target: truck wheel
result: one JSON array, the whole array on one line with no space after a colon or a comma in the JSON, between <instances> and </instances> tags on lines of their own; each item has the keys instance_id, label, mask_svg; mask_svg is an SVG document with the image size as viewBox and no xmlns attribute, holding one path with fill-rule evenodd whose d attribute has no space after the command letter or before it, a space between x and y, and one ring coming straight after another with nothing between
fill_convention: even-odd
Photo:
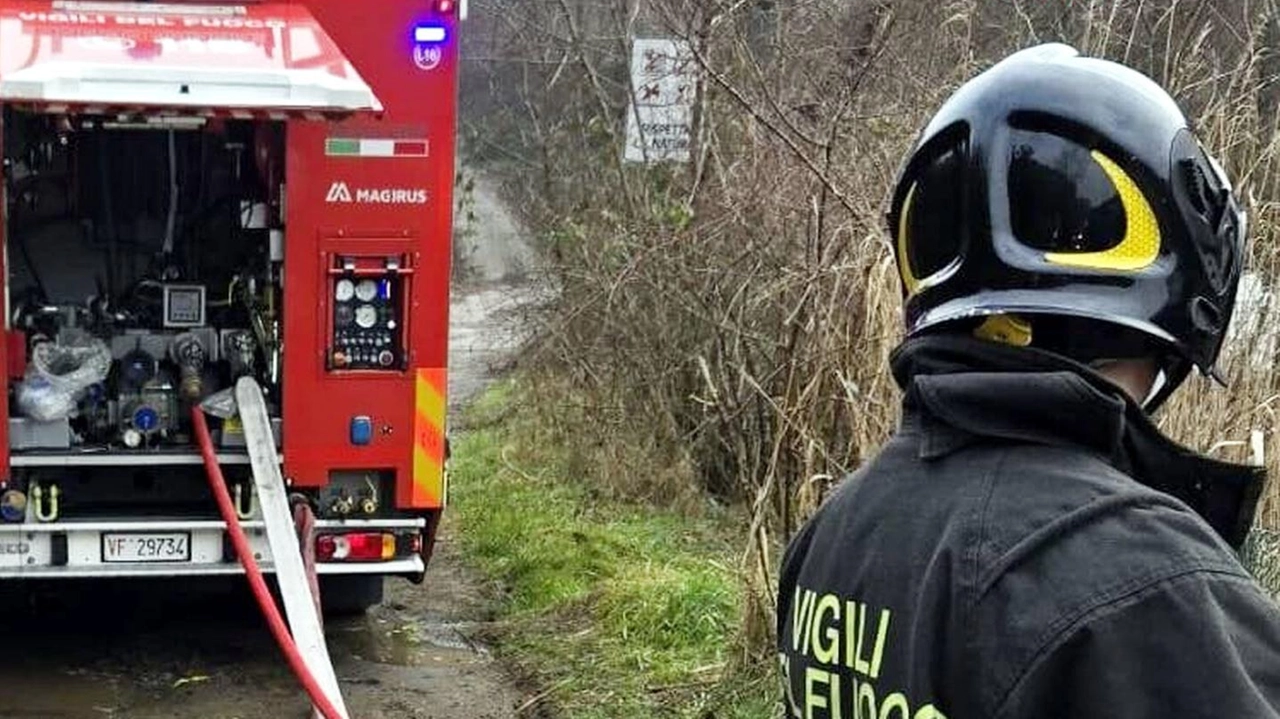
<instances>
[{"instance_id":1,"label":"truck wheel","mask_svg":"<svg viewBox=\"0 0 1280 719\"><path fill-rule=\"evenodd\" d=\"M383 577L362 575L340 576L320 577L320 588L322 608L326 616L348 616L362 614L371 607L382 602L383 596Z\"/></svg>"}]
</instances>

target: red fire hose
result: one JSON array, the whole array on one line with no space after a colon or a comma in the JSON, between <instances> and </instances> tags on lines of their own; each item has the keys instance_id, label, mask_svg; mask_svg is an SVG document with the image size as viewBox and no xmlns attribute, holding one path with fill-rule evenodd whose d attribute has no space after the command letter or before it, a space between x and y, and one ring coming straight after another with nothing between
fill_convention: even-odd
<instances>
[{"instance_id":1,"label":"red fire hose","mask_svg":"<svg viewBox=\"0 0 1280 719\"><path fill-rule=\"evenodd\" d=\"M309 504L304 501L297 501L294 506L294 515L295 528L299 538L304 567L311 587L311 594L315 602L317 614L323 626L323 608L321 603L315 552L315 528L316 518Z\"/></svg>"},{"instance_id":2,"label":"red fire hose","mask_svg":"<svg viewBox=\"0 0 1280 719\"><path fill-rule=\"evenodd\" d=\"M255 598L267 621L271 631L295 675L300 681L316 709L327 719L342 719L342 715L321 688L300 654L268 589L233 507L215 451L204 414L200 406L191 409L196 438L200 448L209 482L239 559L244 569Z\"/></svg>"}]
</instances>

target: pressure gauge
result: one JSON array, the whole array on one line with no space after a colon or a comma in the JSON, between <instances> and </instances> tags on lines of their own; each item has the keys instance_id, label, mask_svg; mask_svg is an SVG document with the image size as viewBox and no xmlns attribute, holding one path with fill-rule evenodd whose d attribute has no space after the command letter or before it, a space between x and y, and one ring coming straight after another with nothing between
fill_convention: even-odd
<instances>
[{"instance_id":1,"label":"pressure gauge","mask_svg":"<svg viewBox=\"0 0 1280 719\"><path fill-rule=\"evenodd\" d=\"M344 327L350 325L354 318L354 311L350 305L346 304L336 306L334 315L335 317L335 326Z\"/></svg>"},{"instance_id":2,"label":"pressure gauge","mask_svg":"<svg viewBox=\"0 0 1280 719\"><path fill-rule=\"evenodd\" d=\"M363 302L370 302L376 297L378 288L376 282L370 278L362 281L355 287L355 294L358 299Z\"/></svg>"},{"instance_id":3,"label":"pressure gauge","mask_svg":"<svg viewBox=\"0 0 1280 719\"><path fill-rule=\"evenodd\" d=\"M337 282L335 292L335 297L337 301L342 302L349 301L355 293L355 285L350 279L342 279Z\"/></svg>"},{"instance_id":4,"label":"pressure gauge","mask_svg":"<svg viewBox=\"0 0 1280 719\"><path fill-rule=\"evenodd\" d=\"M358 326L365 329L371 328L377 323L377 311L372 305L364 304L357 307L355 311L355 321Z\"/></svg>"}]
</instances>

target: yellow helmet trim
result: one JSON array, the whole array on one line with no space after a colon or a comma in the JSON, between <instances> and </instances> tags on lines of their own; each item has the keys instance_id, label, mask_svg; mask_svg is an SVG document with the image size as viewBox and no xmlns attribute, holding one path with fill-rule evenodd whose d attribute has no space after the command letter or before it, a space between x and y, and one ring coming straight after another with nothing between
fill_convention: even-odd
<instances>
[{"instance_id":1,"label":"yellow helmet trim","mask_svg":"<svg viewBox=\"0 0 1280 719\"><path fill-rule=\"evenodd\" d=\"M973 330L974 336L988 341L1017 346L1029 346L1032 341L1032 328L1029 322L1015 315L998 314L988 316L980 325Z\"/></svg>"},{"instance_id":2,"label":"yellow helmet trim","mask_svg":"<svg viewBox=\"0 0 1280 719\"><path fill-rule=\"evenodd\" d=\"M1045 257L1048 261L1056 264L1095 269L1126 271L1135 271L1143 269L1154 263L1158 256L1160 247L1160 233L1158 223L1151 205L1131 177L1113 161L1095 149L1091 155L1111 181L1120 199L1126 218L1126 227L1124 237L1115 247L1102 251L1078 253L1066 253L1062 252L1046 253Z\"/></svg>"},{"instance_id":3,"label":"yellow helmet trim","mask_svg":"<svg viewBox=\"0 0 1280 719\"><path fill-rule=\"evenodd\" d=\"M916 278L910 265L907 248L909 217L917 184L913 183L909 189L903 203L900 213L897 231L897 245L898 261L901 277L908 294L913 296L919 288L920 280Z\"/></svg>"}]
</instances>

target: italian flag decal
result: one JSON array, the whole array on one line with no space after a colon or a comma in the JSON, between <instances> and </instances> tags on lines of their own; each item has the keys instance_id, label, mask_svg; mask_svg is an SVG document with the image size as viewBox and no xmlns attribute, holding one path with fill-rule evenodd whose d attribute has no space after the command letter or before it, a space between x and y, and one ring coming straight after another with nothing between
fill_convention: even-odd
<instances>
[{"instance_id":1,"label":"italian flag decal","mask_svg":"<svg viewBox=\"0 0 1280 719\"><path fill-rule=\"evenodd\" d=\"M381 139L359 138L327 138L326 143L326 155L333 157L428 157L428 143L426 139Z\"/></svg>"}]
</instances>

